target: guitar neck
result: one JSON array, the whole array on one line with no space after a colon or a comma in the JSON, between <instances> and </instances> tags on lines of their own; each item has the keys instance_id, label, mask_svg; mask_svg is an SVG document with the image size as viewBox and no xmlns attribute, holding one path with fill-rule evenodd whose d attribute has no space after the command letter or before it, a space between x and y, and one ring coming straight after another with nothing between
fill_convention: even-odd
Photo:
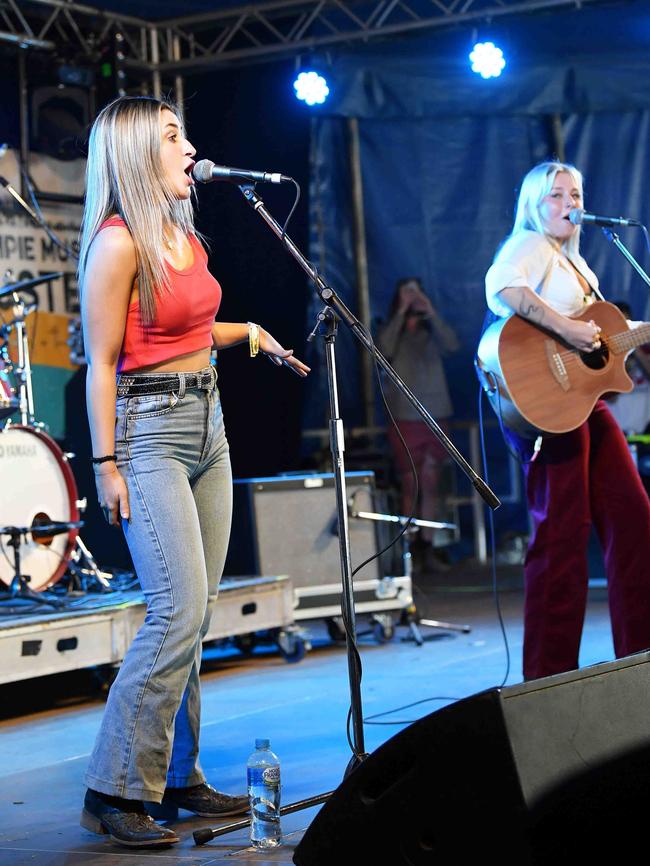
<instances>
[{"instance_id":1,"label":"guitar neck","mask_svg":"<svg viewBox=\"0 0 650 866\"><path fill-rule=\"evenodd\" d=\"M608 338L607 343L608 347L616 354L627 352L643 344L650 342L650 323L646 323L636 328L625 331Z\"/></svg>"}]
</instances>

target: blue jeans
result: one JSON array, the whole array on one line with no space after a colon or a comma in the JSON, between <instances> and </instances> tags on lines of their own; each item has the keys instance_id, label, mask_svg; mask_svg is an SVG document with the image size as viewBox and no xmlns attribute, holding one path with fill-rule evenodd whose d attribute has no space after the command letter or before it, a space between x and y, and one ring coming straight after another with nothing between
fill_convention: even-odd
<instances>
[{"instance_id":1,"label":"blue jeans","mask_svg":"<svg viewBox=\"0 0 650 866\"><path fill-rule=\"evenodd\" d=\"M199 671L202 639L209 625L208 596L216 592L224 564L230 530L232 503L232 484L228 445L225 434L215 375L209 390L186 390L182 373L180 387L172 393L117 398L116 443L117 463L129 490L130 519L122 525L147 605L145 620L127 653L109 693L106 709L86 776L86 784L96 791L124 798L160 802L166 787L185 787L205 782L198 760L200 713Z\"/></svg>"}]
</instances>

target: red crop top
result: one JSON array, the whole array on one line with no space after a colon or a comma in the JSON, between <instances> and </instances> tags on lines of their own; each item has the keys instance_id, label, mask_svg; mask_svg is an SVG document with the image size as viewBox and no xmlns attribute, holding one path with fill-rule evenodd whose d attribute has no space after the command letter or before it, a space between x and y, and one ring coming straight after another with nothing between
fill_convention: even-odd
<instances>
[{"instance_id":1,"label":"red crop top","mask_svg":"<svg viewBox=\"0 0 650 866\"><path fill-rule=\"evenodd\" d=\"M194 255L193 263L184 270L178 270L165 260L170 280L170 288L157 294L155 319L151 326L143 328L138 299L129 305L124 336L117 367L117 373L124 373L213 346L211 329L220 304L222 293L220 285L207 269L207 256L201 244L193 234L189 238ZM112 226L125 226L124 222L118 215L105 220L99 230Z\"/></svg>"}]
</instances>

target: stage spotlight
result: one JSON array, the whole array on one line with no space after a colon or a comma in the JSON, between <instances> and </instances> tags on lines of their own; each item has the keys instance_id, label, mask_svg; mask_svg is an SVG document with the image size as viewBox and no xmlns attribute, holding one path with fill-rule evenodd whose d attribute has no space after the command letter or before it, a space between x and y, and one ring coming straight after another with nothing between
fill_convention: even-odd
<instances>
[{"instance_id":1,"label":"stage spotlight","mask_svg":"<svg viewBox=\"0 0 650 866\"><path fill-rule=\"evenodd\" d=\"M502 50L489 40L488 42L476 43L472 51L469 55L472 71L481 75L484 79L500 76L506 64Z\"/></svg>"},{"instance_id":2,"label":"stage spotlight","mask_svg":"<svg viewBox=\"0 0 650 866\"><path fill-rule=\"evenodd\" d=\"M293 85L297 99L306 102L309 106L324 103L330 91L326 79L317 72L311 70L300 72L296 78Z\"/></svg>"}]
</instances>

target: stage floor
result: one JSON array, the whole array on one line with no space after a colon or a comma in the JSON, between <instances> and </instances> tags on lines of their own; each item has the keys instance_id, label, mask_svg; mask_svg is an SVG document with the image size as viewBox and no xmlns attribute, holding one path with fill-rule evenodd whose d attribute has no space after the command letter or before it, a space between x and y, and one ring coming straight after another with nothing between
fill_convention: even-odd
<instances>
[{"instance_id":1,"label":"stage floor","mask_svg":"<svg viewBox=\"0 0 650 866\"><path fill-rule=\"evenodd\" d=\"M84 790L83 775L103 711L102 695L92 692L90 674L78 672L3 686L0 707L0 865L5 866L128 866L145 861L151 866L173 866L177 864L292 864L292 852L316 811L291 814L283 819L285 845L271 853L258 853L248 847L246 831L218 838L202 847L194 846L191 832L212 822L192 817L175 825L183 839L180 845L160 852L130 852L80 828L78 820ZM245 764L256 737L268 737L282 764L283 805L337 787L350 756L344 729L349 698L345 649L331 644L321 623L308 623L315 646L299 664L287 664L274 648L243 659L238 653L207 649L204 661L203 686L202 762L208 779L222 791L245 791ZM471 624L470 634L440 634L420 647L402 640L409 632L399 627L394 641L379 646L370 636L359 639L364 671L362 690L365 718L417 701L431 700L382 718L396 725L365 725L366 749L370 752L408 723L456 699L502 683L505 671L505 654L492 596L486 589L487 574L468 565L420 582L416 598L421 616ZM591 592L580 663L590 664L613 658L605 590L596 586ZM512 658L509 685L521 680L522 594L516 568L505 571L502 603ZM453 779L439 779L440 784L453 786Z\"/></svg>"}]
</instances>

